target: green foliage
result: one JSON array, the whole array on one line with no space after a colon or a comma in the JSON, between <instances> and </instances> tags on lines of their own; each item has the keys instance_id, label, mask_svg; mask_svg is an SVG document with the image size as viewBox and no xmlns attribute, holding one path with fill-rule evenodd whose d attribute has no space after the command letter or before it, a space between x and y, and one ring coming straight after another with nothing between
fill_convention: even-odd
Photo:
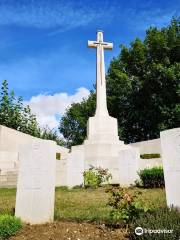
<instances>
[{"instance_id":1,"label":"green foliage","mask_svg":"<svg viewBox=\"0 0 180 240\"><path fill-rule=\"evenodd\" d=\"M131 224L130 229L130 239L134 240L136 239L147 240L151 239L152 240L167 240L165 239L171 240L175 240L179 239L180 235L180 213L177 209L171 208L173 209L163 208L159 208L155 211L146 213L146 214L137 219ZM157 234L159 233L153 233L151 234L145 233L140 236L137 236L134 231L136 227L142 227L143 229L158 230L173 230L173 232L171 233L164 233Z\"/></svg>"},{"instance_id":2,"label":"green foliage","mask_svg":"<svg viewBox=\"0 0 180 240\"><path fill-rule=\"evenodd\" d=\"M70 108L68 108L65 114L62 118L60 124L59 129L68 143L68 146L81 144L85 138L86 134L86 128L87 122L89 117L94 115L96 102L95 104L95 94L92 92L87 100L84 99L81 103L73 103Z\"/></svg>"},{"instance_id":3,"label":"green foliage","mask_svg":"<svg viewBox=\"0 0 180 240\"><path fill-rule=\"evenodd\" d=\"M114 224L121 224L122 222L127 223L129 223L140 216L140 215L145 212L149 209L144 205L142 201L140 201L139 195L142 193L138 191L134 191L134 193L129 193L127 189L119 187L120 188L112 188L107 190L111 195L108 202L108 205L112 207L112 209L110 213L110 218Z\"/></svg>"},{"instance_id":4,"label":"green foliage","mask_svg":"<svg viewBox=\"0 0 180 240\"><path fill-rule=\"evenodd\" d=\"M12 236L16 234L19 229L20 231L20 229L22 226L20 219L10 215L4 214L6 215L0 215L0 239L5 240L5 239L9 239Z\"/></svg>"},{"instance_id":5,"label":"green foliage","mask_svg":"<svg viewBox=\"0 0 180 240\"><path fill-rule=\"evenodd\" d=\"M68 189L68 186L59 186L58 188L57 186L55 190L56 192L60 190L63 191L68 191L69 187Z\"/></svg>"},{"instance_id":6,"label":"green foliage","mask_svg":"<svg viewBox=\"0 0 180 240\"><path fill-rule=\"evenodd\" d=\"M158 153L153 153L149 154L143 154L139 156L143 159L148 159L157 158L161 158L161 155Z\"/></svg>"},{"instance_id":7,"label":"green foliage","mask_svg":"<svg viewBox=\"0 0 180 240\"><path fill-rule=\"evenodd\" d=\"M108 109L111 116L117 118L118 122L120 138L127 143L141 141L151 139L158 138L160 131L180 126L180 19L172 19L170 25L161 29L154 27L148 28L144 41L136 38L128 47L121 45L121 51L118 57L113 58L110 64L106 78L107 80L107 93ZM70 141L70 145L81 144L86 136L86 124L89 117L93 115L95 108L95 97L92 93L89 98L81 103L73 104L66 112L61 121L60 130L66 139Z\"/></svg>"},{"instance_id":8,"label":"green foliage","mask_svg":"<svg viewBox=\"0 0 180 240\"><path fill-rule=\"evenodd\" d=\"M109 214L113 207L108 206L107 203L110 195L106 193L105 190L108 186L97 188L78 188L74 189L65 187L56 187L55 198L55 219L58 220L66 219L67 220L90 221L94 221L97 223L105 223L111 226L112 222L110 218ZM166 205L165 190L160 188L152 189L145 189L141 188L142 195L140 195L141 200L146 203L147 208L154 209L161 208ZM2 188L0 191L0 214L13 214L13 210L15 205L16 195L16 189L12 189ZM138 189L132 188L127 190L132 194Z\"/></svg>"},{"instance_id":9,"label":"green foliage","mask_svg":"<svg viewBox=\"0 0 180 240\"><path fill-rule=\"evenodd\" d=\"M56 141L58 145L65 145L65 144L62 139L58 136L57 132L48 128L41 129L38 124L35 115L31 113L31 110L29 106L24 106L23 104L23 100L21 97L17 98L14 93L13 91L9 92L8 83L5 79L2 83L2 85L0 95L0 125L3 125L33 136L44 139L52 140Z\"/></svg>"},{"instance_id":10,"label":"green foliage","mask_svg":"<svg viewBox=\"0 0 180 240\"><path fill-rule=\"evenodd\" d=\"M56 153L56 160L60 160L61 158L61 153Z\"/></svg>"},{"instance_id":11,"label":"green foliage","mask_svg":"<svg viewBox=\"0 0 180 240\"><path fill-rule=\"evenodd\" d=\"M15 97L15 95L13 91L9 93L8 84L6 80L3 80L0 95L0 124L20 131L35 136L39 136L40 134L40 130L37 123L35 115L32 114L30 110L29 106L23 106L23 100L20 96L19 98Z\"/></svg>"},{"instance_id":12,"label":"green foliage","mask_svg":"<svg viewBox=\"0 0 180 240\"><path fill-rule=\"evenodd\" d=\"M180 123L180 54L179 56L180 48L180 23L179 19L173 19L169 27L158 29L154 27L147 30L144 41L137 39L131 43L130 47L121 46L121 52L119 56L112 61L107 76L107 91L109 98L109 102L108 102L110 114L118 119L121 137L126 142L134 142L157 138L159 135L160 131L171 128L179 127ZM125 83L128 87L121 88L121 85Z\"/></svg>"},{"instance_id":13,"label":"green foliage","mask_svg":"<svg viewBox=\"0 0 180 240\"><path fill-rule=\"evenodd\" d=\"M85 188L89 187L94 188L102 186L103 183L107 183L108 182L110 178L112 178L111 174L109 173L108 169L102 169L101 167L97 168L92 167L88 170L84 171L83 175L84 177L84 184Z\"/></svg>"},{"instance_id":14,"label":"green foliage","mask_svg":"<svg viewBox=\"0 0 180 240\"><path fill-rule=\"evenodd\" d=\"M56 130L48 128L47 126L46 128L42 129L41 130L40 138L54 141L59 145L62 146L66 146L66 144L59 136Z\"/></svg>"},{"instance_id":15,"label":"green foliage","mask_svg":"<svg viewBox=\"0 0 180 240\"><path fill-rule=\"evenodd\" d=\"M150 169L147 168L138 172L138 174L141 180L143 187L148 188L153 188L164 187L165 183L164 182L164 177L163 168L161 167L154 167Z\"/></svg>"},{"instance_id":16,"label":"green foliage","mask_svg":"<svg viewBox=\"0 0 180 240\"><path fill-rule=\"evenodd\" d=\"M71 188L73 189L82 189L83 188L83 184L79 184L81 185L76 185Z\"/></svg>"}]
</instances>

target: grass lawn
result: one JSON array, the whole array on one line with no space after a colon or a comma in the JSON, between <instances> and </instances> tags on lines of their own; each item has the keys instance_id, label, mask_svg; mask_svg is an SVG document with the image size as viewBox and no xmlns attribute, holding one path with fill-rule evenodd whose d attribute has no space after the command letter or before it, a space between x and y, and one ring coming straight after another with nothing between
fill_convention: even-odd
<instances>
[{"instance_id":1,"label":"grass lawn","mask_svg":"<svg viewBox=\"0 0 180 240\"><path fill-rule=\"evenodd\" d=\"M55 219L57 220L64 219L69 220L84 221L82 220L91 221L95 221L99 222L103 221L108 220L108 216L110 209L107 205L109 194L105 192L105 188L93 189L71 189L69 190L61 188L56 188L55 214ZM149 206L155 209L166 205L165 197L165 193L164 189L138 189L143 192L141 196L145 203ZM0 189L0 214L6 213L13 214L15 206L15 199L16 189ZM130 189L127 191L134 191L134 189Z\"/></svg>"}]
</instances>

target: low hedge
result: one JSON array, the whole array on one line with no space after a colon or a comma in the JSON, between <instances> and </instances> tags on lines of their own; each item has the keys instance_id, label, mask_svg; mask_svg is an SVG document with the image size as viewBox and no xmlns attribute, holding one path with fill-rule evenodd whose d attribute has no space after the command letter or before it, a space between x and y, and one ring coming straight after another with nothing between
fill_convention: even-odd
<instances>
[{"instance_id":1,"label":"low hedge","mask_svg":"<svg viewBox=\"0 0 180 240\"><path fill-rule=\"evenodd\" d=\"M146 188L161 188L165 186L164 177L163 168L161 167L155 167L151 168L147 168L138 172L138 174L140 178L142 186Z\"/></svg>"},{"instance_id":2,"label":"low hedge","mask_svg":"<svg viewBox=\"0 0 180 240\"><path fill-rule=\"evenodd\" d=\"M157 158L161 158L161 155L158 153L153 153L151 154L142 154L139 156L143 159L148 159Z\"/></svg>"},{"instance_id":3,"label":"low hedge","mask_svg":"<svg viewBox=\"0 0 180 240\"><path fill-rule=\"evenodd\" d=\"M61 160L61 153L56 153L56 160Z\"/></svg>"},{"instance_id":4,"label":"low hedge","mask_svg":"<svg viewBox=\"0 0 180 240\"><path fill-rule=\"evenodd\" d=\"M180 212L176 209L160 208L156 210L157 211L147 213L134 221L130 226L130 236L129 236L131 240L141 239L142 240L150 240L148 239L155 240L176 240L180 239ZM141 235L137 235L134 230L138 227L142 228L143 233ZM152 233L152 230L156 230L154 231Z\"/></svg>"}]
</instances>

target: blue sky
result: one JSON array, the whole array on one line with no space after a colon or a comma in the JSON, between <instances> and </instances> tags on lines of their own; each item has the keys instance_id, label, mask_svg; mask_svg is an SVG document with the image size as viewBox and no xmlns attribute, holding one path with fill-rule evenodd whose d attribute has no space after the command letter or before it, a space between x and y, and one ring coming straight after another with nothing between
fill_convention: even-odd
<instances>
[{"instance_id":1,"label":"blue sky","mask_svg":"<svg viewBox=\"0 0 180 240\"><path fill-rule=\"evenodd\" d=\"M106 66L107 68L111 59L119 53L119 44L128 44L137 37L144 39L145 31L149 26L155 26L160 27L165 26L169 23L172 16L178 16L180 12L180 1L174 0L169 1L161 0L125 0L68 0L64 1L58 0L0 0L0 81L7 78L10 88L15 90L15 93L22 96L32 107L33 111L38 115L40 123L47 124L54 128L57 123L57 119L63 114L66 107L73 101L79 101L84 97L88 95L88 90L92 89L95 79L95 51L87 48L87 40L95 40L96 36L96 30L101 28L104 32L104 40L109 41L114 43L114 50L105 52ZM45 101L47 105L45 113L42 111Z\"/></svg>"}]
</instances>

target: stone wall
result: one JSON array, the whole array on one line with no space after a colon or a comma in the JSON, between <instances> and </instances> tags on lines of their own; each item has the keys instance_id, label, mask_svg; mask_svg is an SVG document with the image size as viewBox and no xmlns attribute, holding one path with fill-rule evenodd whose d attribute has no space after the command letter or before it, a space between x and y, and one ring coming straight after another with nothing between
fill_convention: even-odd
<instances>
[{"instance_id":1,"label":"stone wall","mask_svg":"<svg viewBox=\"0 0 180 240\"><path fill-rule=\"evenodd\" d=\"M17 183L17 177L19 165L19 154L24 145L31 144L34 140L37 141L44 141L42 140L29 135L7 127L3 126L0 125L0 187L16 187ZM61 183L65 181L63 177L61 176L63 169L63 165L64 161L67 157L69 150L69 149L56 145L56 150L55 154L59 152L61 156L61 160L57 160L56 177L56 185L60 187Z\"/></svg>"},{"instance_id":2,"label":"stone wall","mask_svg":"<svg viewBox=\"0 0 180 240\"><path fill-rule=\"evenodd\" d=\"M19 154L21 150L24 145L31 144L35 140L41 141L42 140L31 136L9 128L0 125L0 187L16 187L17 181L17 176L19 164ZM78 171L82 174L83 171L82 166L79 166L79 162L82 160L76 158L81 158L81 154L75 157L75 161L72 161L72 153L69 154L69 149L60 146L56 146L56 153L60 153L61 159L56 161L56 186L64 186L68 185L71 186L76 183L77 186L82 180L82 175L80 178L72 179L73 174ZM146 141L129 144L129 146L135 147L139 147L140 151L140 154L157 153L161 153L160 139ZM139 159L138 163L134 163L139 169L143 169L148 167L150 168L156 166L162 166L162 158L156 159ZM83 151L76 146L79 152ZM66 160L69 159L69 161Z\"/></svg>"},{"instance_id":3,"label":"stone wall","mask_svg":"<svg viewBox=\"0 0 180 240\"><path fill-rule=\"evenodd\" d=\"M133 147L138 147L140 151L140 154L146 154L157 153L161 154L161 144L160 137L159 139L155 139L146 141L138 142L130 144L129 145Z\"/></svg>"},{"instance_id":4,"label":"stone wall","mask_svg":"<svg viewBox=\"0 0 180 240\"><path fill-rule=\"evenodd\" d=\"M160 156L162 152L161 149L161 142L160 138L158 139L156 139L139 142L133 143L128 145L134 147L138 147L141 155L146 154L160 154ZM162 157L160 158L144 159L140 158L138 164L138 169L142 169L155 167L161 166L163 165L162 161Z\"/></svg>"},{"instance_id":5,"label":"stone wall","mask_svg":"<svg viewBox=\"0 0 180 240\"><path fill-rule=\"evenodd\" d=\"M0 151L0 187L15 187L17 183L18 165L18 161L19 155L18 157L18 152L12 152L4 151Z\"/></svg>"},{"instance_id":6,"label":"stone wall","mask_svg":"<svg viewBox=\"0 0 180 240\"><path fill-rule=\"evenodd\" d=\"M37 138L10 128L8 128L4 126L0 125L0 151L17 152L19 152L20 151L22 146L26 144L31 143L33 139L37 139Z\"/></svg>"},{"instance_id":7,"label":"stone wall","mask_svg":"<svg viewBox=\"0 0 180 240\"><path fill-rule=\"evenodd\" d=\"M18 131L4 126L0 125L0 151L16 152L20 152L22 146L30 143L34 140L43 140L32 136ZM57 152L61 153L61 157L62 159L66 158L69 151L69 149L57 145Z\"/></svg>"}]
</instances>

